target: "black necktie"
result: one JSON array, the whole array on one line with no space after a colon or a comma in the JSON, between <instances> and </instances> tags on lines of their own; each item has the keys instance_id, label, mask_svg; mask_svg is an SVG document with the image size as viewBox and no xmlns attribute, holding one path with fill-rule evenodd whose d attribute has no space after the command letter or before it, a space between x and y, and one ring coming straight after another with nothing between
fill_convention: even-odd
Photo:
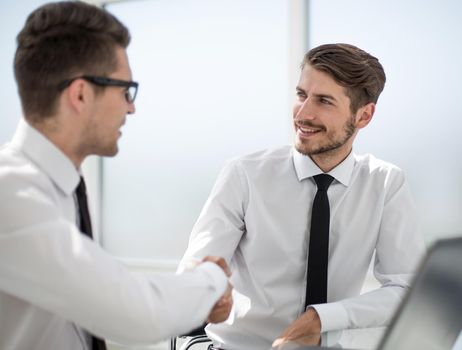
<instances>
[{"instance_id":1,"label":"black necktie","mask_svg":"<svg viewBox=\"0 0 462 350\"><path fill-rule=\"evenodd\" d=\"M92 229L90 216L88 206L85 183L83 177L81 177L80 182L76 190L76 195L78 203L79 208L80 222L80 229L82 233L88 236L92 239ZM92 335L91 338L92 346L92 350L106 350L105 342L103 340Z\"/></svg>"},{"instance_id":2,"label":"black necktie","mask_svg":"<svg viewBox=\"0 0 462 350\"><path fill-rule=\"evenodd\" d=\"M307 279L305 307L312 304L327 303L327 276L328 262L329 240L329 229L330 211L327 191L334 178L326 174L321 174L314 177L318 189L313 202L309 246Z\"/></svg>"},{"instance_id":3,"label":"black necktie","mask_svg":"<svg viewBox=\"0 0 462 350\"><path fill-rule=\"evenodd\" d=\"M92 233L92 229L90 216L88 207L86 191L86 186L83 177L80 177L80 181L76 190L76 194L79 207L80 221L80 228L81 232L91 238L93 237Z\"/></svg>"}]
</instances>

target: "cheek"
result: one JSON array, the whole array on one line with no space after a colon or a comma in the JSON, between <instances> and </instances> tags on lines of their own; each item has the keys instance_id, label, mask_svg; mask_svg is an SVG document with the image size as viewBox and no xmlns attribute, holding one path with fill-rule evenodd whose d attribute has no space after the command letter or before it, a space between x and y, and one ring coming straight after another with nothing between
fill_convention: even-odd
<instances>
[{"instance_id":1,"label":"cheek","mask_svg":"<svg viewBox=\"0 0 462 350\"><path fill-rule=\"evenodd\" d=\"M293 118L295 119L300 110L301 106L301 104L297 103L296 102L293 106Z\"/></svg>"}]
</instances>

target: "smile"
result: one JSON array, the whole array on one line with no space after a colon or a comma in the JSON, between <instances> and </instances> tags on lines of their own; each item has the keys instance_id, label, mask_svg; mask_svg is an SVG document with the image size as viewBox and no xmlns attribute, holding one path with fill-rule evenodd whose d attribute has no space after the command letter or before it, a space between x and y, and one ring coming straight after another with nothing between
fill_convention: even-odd
<instances>
[{"instance_id":1,"label":"smile","mask_svg":"<svg viewBox=\"0 0 462 350\"><path fill-rule=\"evenodd\" d=\"M297 130L297 133L298 137L305 138L309 138L317 134L318 133L323 131L323 129L321 128L315 128L306 126L302 126L297 124L296 126Z\"/></svg>"},{"instance_id":2,"label":"smile","mask_svg":"<svg viewBox=\"0 0 462 350\"><path fill-rule=\"evenodd\" d=\"M300 126L298 127L299 131L300 131L305 134L311 134L321 131L320 129L316 129L304 127L300 127Z\"/></svg>"}]
</instances>

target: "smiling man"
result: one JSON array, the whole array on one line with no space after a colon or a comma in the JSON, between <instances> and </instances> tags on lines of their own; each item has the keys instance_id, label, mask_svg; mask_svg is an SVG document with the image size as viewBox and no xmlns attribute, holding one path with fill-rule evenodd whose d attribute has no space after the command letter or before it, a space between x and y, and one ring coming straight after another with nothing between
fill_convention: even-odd
<instances>
[{"instance_id":1,"label":"smiling man","mask_svg":"<svg viewBox=\"0 0 462 350\"><path fill-rule=\"evenodd\" d=\"M0 349L69 350L100 350L105 348L104 338L126 344L151 344L191 330L206 321L219 322L228 316L232 302L226 264L221 258L207 257L196 268L179 275L142 276L131 272L95 243L86 200L85 187L80 168L83 161L89 155L112 156L117 154L121 128L127 117L135 112L135 100L138 84L133 80L126 52L130 39L128 29L111 14L99 8L82 2L65 1L46 4L31 13L18 36L14 68L24 115L11 142L0 149L0 338Z\"/></svg>"},{"instance_id":2,"label":"smiling man","mask_svg":"<svg viewBox=\"0 0 462 350\"><path fill-rule=\"evenodd\" d=\"M208 326L207 331L215 349L268 349L271 345L332 330L386 325L409 285L413 272L425 249L419 230L415 211L403 172L395 166L369 155L358 155L353 152L353 142L359 131L371 122L378 98L385 84L385 72L377 59L359 48L346 44L330 44L314 48L304 56L293 112L295 135L294 145L265 150L230 161L220 175L191 234L189 245L182 262L185 267L190 259L199 259L209 254L223 256L231 264L235 304L229 320L221 324ZM374 273L381 285L379 289L360 295L365 276L375 252ZM323 204L315 204L319 193Z\"/></svg>"},{"instance_id":3,"label":"smiling man","mask_svg":"<svg viewBox=\"0 0 462 350\"><path fill-rule=\"evenodd\" d=\"M342 162L351 152L354 139L358 131L369 123L375 110L375 102L370 102L358 108L354 105L350 107L350 99L345 92L345 88L340 85L325 72L308 64L304 64L299 84L296 89L297 99L294 106L294 123L296 135L295 142L295 149L302 154L310 156L317 166L326 173ZM353 104L358 104L355 100Z\"/></svg>"}]
</instances>

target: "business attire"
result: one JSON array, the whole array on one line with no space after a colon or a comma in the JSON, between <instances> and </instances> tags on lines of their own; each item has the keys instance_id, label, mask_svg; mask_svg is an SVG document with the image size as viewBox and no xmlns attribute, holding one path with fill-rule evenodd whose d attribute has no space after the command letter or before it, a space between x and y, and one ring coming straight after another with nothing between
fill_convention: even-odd
<instances>
[{"instance_id":1,"label":"business attire","mask_svg":"<svg viewBox=\"0 0 462 350\"><path fill-rule=\"evenodd\" d=\"M216 347L227 349L268 349L275 338L292 322L305 311L304 305L312 204L317 188L312 176L323 173L309 157L302 155L289 145L259 152L232 160L223 169L193 229L188 247L180 265L180 270L193 258L197 259L212 253L223 257L230 262L235 302L231 316L225 323L207 326L207 332ZM368 155L360 156L352 152L344 161L328 173L335 179L327 190L330 206L330 229L328 263L328 288L326 304L313 305L320 317L323 331L360 327L376 327L387 323L409 284L414 270L426 248L419 231L415 209L402 171L397 167ZM370 262L375 251L374 273L383 288L359 296Z\"/></svg>"},{"instance_id":2,"label":"business attire","mask_svg":"<svg viewBox=\"0 0 462 350\"><path fill-rule=\"evenodd\" d=\"M228 280L222 270L214 264L205 263L180 275L155 275L147 277L132 273L77 229L78 214L74 192L80 179L80 174L71 161L44 136L22 120L12 141L0 149L0 350L10 350L91 349L89 333L121 343L140 344L154 343L180 333L186 332L196 327L204 321L213 306L226 289Z\"/></svg>"}]
</instances>

